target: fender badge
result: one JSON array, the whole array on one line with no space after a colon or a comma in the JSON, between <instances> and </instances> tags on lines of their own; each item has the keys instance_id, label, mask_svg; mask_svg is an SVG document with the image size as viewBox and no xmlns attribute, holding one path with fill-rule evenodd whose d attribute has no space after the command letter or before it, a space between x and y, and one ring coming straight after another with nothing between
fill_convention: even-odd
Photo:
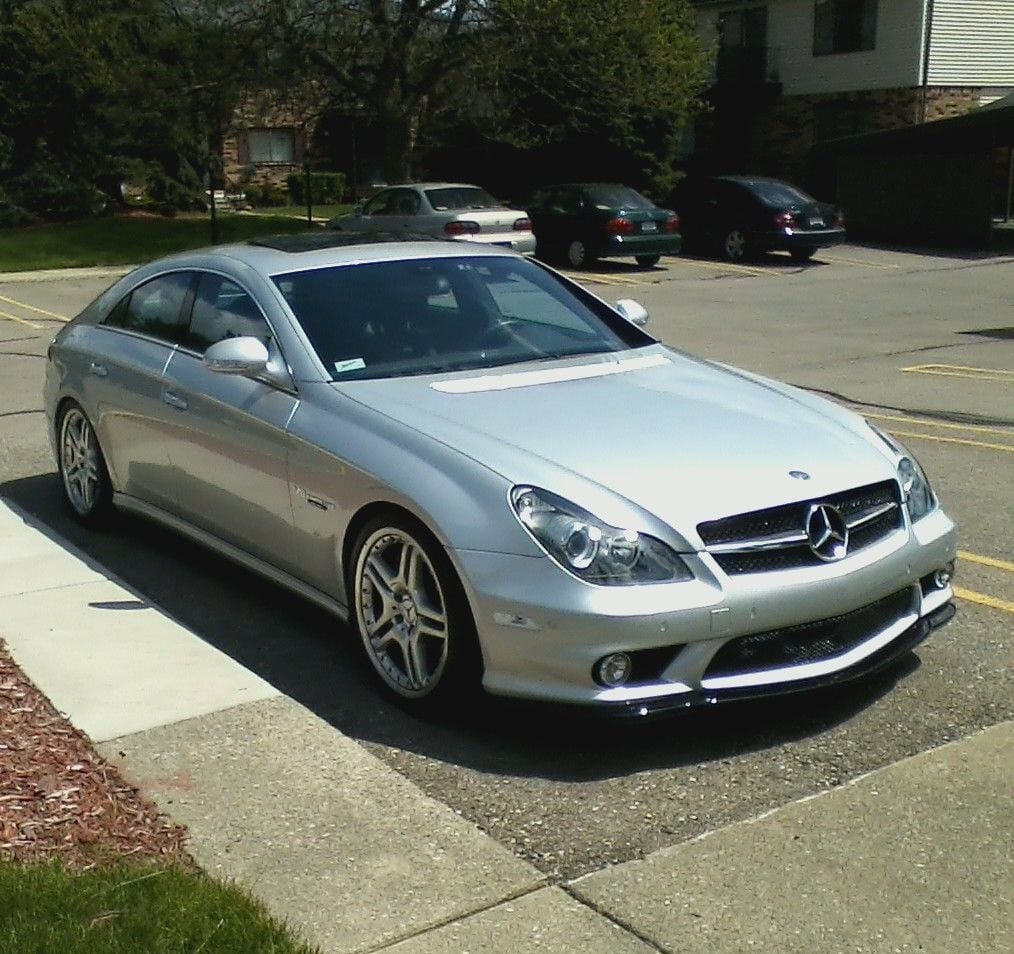
<instances>
[{"instance_id":1,"label":"fender badge","mask_svg":"<svg viewBox=\"0 0 1014 954\"><path fill-rule=\"evenodd\" d=\"M793 470L789 472L789 476L795 479L804 480L810 480L812 476L808 473L800 470Z\"/></svg>"}]
</instances>

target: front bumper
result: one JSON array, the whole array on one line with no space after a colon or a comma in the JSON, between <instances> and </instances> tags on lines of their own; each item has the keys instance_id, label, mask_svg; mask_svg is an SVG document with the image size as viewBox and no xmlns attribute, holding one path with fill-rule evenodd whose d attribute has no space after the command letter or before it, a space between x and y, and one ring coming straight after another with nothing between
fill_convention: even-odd
<instances>
[{"instance_id":1,"label":"front bumper","mask_svg":"<svg viewBox=\"0 0 1014 954\"><path fill-rule=\"evenodd\" d=\"M953 615L951 586L935 586L932 574L953 563L956 553L954 525L940 510L913 525L906 525L874 546L832 565L728 577L709 554L683 554L696 579L683 583L622 587L594 586L572 578L549 559L455 550L450 554L458 566L471 603L485 663L484 687L492 694L587 705L636 714L730 699L789 692L858 677L904 653ZM757 664L728 662L734 644L743 639L799 641L801 631L810 642L797 658L768 656ZM596 661L613 652L628 652L634 660L634 677L623 687L607 688L595 683L592 673Z\"/></svg>"}]
</instances>

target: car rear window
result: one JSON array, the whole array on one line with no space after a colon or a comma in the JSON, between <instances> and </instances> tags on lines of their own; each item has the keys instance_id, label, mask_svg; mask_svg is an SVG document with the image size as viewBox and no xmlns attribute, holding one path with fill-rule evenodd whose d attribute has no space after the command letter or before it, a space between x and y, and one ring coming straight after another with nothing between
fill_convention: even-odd
<instances>
[{"instance_id":1,"label":"car rear window","mask_svg":"<svg viewBox=\"0 0 1014 954\"><path fill-rule=\"evenodd\" d=\"M452 211L490 209L502 207L502 203L483 189L476 187L446 187L425 190L428 201L435 211Z\"/></svg>"},{"instance_id":2,"label":"car rear window","mask_svg":"<svg viewBox=\"0 0 1014 954\"><path fill-rule=\"evenodd\" d=\"M787 183L776 181L752 181L743 184L765 204L776 206L805 204L814 203L814 199L803 191Z\"/></svg>"},{"instance_id":3,"label":"car rear window","mask_svg":"<svg viewBox=\"0 0 1014 954\"><path fill-rule=\"evenodd\" d=\"M631 210L638 209L649 209L654 208L654 203L631 188L617 185L595 185L587 188L586 193L593 204L602 208Z\"/></svg>"}]
</instances>

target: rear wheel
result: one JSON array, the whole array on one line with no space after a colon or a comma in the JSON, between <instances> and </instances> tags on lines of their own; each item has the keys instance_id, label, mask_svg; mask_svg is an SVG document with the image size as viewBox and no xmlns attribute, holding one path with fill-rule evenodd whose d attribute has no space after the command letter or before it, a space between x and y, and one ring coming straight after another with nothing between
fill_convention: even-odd
<instances>
[{"instance_id":1,"label":"rear wheel","mask_svg":"<svg viewBox=\"0 0 1014 954\"><path fill-rule=\"evenodd\" d=\"M355 619L368 660L386 690L404 707L420 712L445 712L451 703L460 703L480 688L481 660L473 621L461 583L442 548L422 526L401 515L391 514L370 521L359 534L354 550L350 595L355 609Z\"/></svg>"},{"instance_id":2,"label":"rear wheel","mask_svg":"<svg viewBox=\"0 0 1014 954\"><path fill-rule=\"evenodd\" d=\"M107 467L93 427L83 410L75 403L68 403L61 412L58 423L58 464L65 497L74 517L81 523L92 524L100 522L108 513L111 503L111 487Z\"/></svg>"},{"instance_id":3,"label":"rear wheel","mask_svg":"<svg viewBox=\"0 0 1014 954\"><path fill-rule=\"evenodd\" d=\"M816 254L816 249L811 247L812 248L794 248L790 250L790 254L793 260L801 262L811 259Z\"/></svg>"},{"instance_id":4,"label":"rear wheel","mask_svg":"<svg viewBox=\"0 0 1014 954\"><path fill-rule=\"evenodd\" d=\"M574 239L567 245L566 252L566 258L567 262L571 267L580 268L593 264L595 257L590 251L584 241L579 239Z\"/></svg>"},{"instance_id":5,"label":"rear wheel","mask_svg":"<svg viewBox=\"0 0 1014 954\"><path fill-rule=\"evenodd\" d=\"M749 244L745 232L739 228L732 228L725 235L722 244L722 249L725 256L729 261L739 261L747 257L749 253Z\"/></svg>"},{"instance_id":6,"label":"rear wheel","mask_svg":"<svg viewBox=\"0 0 1014 954\"><path fill-rule=\"evenodd\" d=\"M638 255L634 257L637 264L643 267L652 267L658 264L661 256L657 254L653 255Z\"/></svg>"}]
</instances>

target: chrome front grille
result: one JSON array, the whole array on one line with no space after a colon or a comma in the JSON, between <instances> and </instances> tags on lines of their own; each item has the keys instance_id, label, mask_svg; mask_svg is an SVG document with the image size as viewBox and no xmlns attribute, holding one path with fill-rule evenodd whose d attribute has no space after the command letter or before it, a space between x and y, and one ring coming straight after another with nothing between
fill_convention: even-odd
<instances>
[{"instance_id":1,"label":"chrome front grille","mask_svg":"<svg viewBox=\"0 0 1014 954\"><path fill-rule=\"evenodd\" d=\"M733 575L767 572L820 565L824 562L816 553L807 534L807 519L812 507L826 505L838 511L848 531L847 557L869 547L903 526L900 489L896 482L890 480L832 495L702 523L697 528L707 549L726 573Z\"/></svg>"}]
</instances>

